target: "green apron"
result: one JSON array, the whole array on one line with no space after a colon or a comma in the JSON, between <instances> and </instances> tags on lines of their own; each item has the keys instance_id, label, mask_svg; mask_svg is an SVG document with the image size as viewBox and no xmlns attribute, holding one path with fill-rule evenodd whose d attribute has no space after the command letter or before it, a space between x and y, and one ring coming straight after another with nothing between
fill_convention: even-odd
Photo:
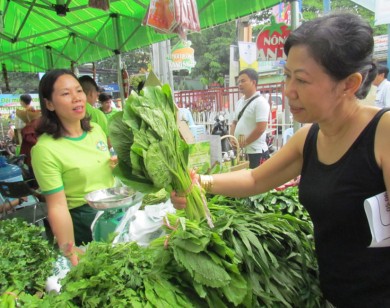
<instances>
[{"instance_id":1,"label":"green apron","mask_svg":"<svg viewBox=\"0 0 390 308\"><path fill-rule=\"evenodd\" d=\"M91 225L98 211L94 209L87 204L83 204L85 205L69 210L72 218L75 240L75 245L78 246L88 243L92 241L92 236Z\"/></svg>"}]
</instances>

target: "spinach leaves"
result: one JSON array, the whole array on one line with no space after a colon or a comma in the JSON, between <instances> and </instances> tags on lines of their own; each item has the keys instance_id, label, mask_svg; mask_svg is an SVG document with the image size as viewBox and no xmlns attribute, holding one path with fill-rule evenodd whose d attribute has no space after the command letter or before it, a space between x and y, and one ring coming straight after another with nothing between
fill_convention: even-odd
<instances>
[{"instance_id":1,"label":"spinach leaves","mask_svg":"<svg viewBox=\"0 0 390 308\"><path fill-rule=\"evenodd\" d=\"M168 85L161 86L146 86L139 95L133 92L126 102L123 111L114 115L109 124L111 141L118 155L119 163L113 173L120 178L123 183L145 193L155 192L163 188L169 192L174 190L187 196L186 214L189 219L200 220L206 217L211 226L212 222L200 186L193 183L187 170L188 160L188 145L181 139L176 120L177 109L173 101L171 90Z\"/></svg>"}]
</instances>

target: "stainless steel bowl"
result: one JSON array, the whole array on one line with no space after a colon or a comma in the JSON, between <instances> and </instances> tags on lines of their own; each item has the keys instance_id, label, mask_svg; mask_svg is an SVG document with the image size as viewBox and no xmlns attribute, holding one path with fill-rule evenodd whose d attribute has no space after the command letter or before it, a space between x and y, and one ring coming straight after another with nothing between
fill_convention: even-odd
<instances>
[{"instance_id":1,"label":"stainless steel bowl","mask_svg":"<svg viewBox=\"0 0 390 308\"><path fill-rule=\"evenodd\" d=\"M117 187L105 189L94 191L86 195L85 198L89 206L98 210L102 210L117 209L126 207L130 207L139 203L142 199L144 195L140 193L129 187L123 186L121 187Z\"/></svg>"}]
</instances>

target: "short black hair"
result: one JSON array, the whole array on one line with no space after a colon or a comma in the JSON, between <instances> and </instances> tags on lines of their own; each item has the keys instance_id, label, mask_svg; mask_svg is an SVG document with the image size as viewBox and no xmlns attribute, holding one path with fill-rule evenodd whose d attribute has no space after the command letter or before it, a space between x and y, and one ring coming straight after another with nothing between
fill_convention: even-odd
<instances>
[{"instance_id":1,"label":"short black hair","mask_svg":"<svg viewBox=\"0 0 390 308\"><path fill-rule=\"evenodd\" d=\"M104 102L109 100L112 99L112 96L106 93L101 93L98 98L98 99L100 102Z\"/></svg>"},{"instance_id":2,"label":"short black hair","mask_svg":"<svg viewBox=\"0 0 390 308\"><path fill-rule=\"evenodd\" d=\"M245 74L252 80L256 82L256 86L258 83L258 72L255 70L251 68L247 68L245 69L244 69L239 72L239 76L243 74Z\"/></svg>"},{"instance_id":3,"label":"short black hair","mask_svg":"<svg viewBox=\"0 0 390 308\"><path fill-rule=\"evenodd\" d=\"M94 89L98 92L100 92L100 88L98 86L96 82L91 76L85 75L78 78L78 79L82 87L84 92L87 94L91 92L91 90L95 90Z\"/></svg>"},{"instance_id":4,"label":"short black hair","mask_svg":"<svg viewBox=\"0 0 390 308\"><path fill-rule=\"evenodd\" d=\"M384 65L378 64L377 67L378 74L384 74L384 78L387 79L389 71L389 68L388 67Z\"/></svg>"},{"instance_id":5,"label":"short black hair","mask_svg":"<svg viewBox=\"0 0 390 308\"><path fill-rule=\"evenodd\" d=\"M32 97L28 94L24 94L20 96L20 102L21 100L24 104L29 105L30 105L31 101L32 101Z\"/></svg>"},{"instance_id":6,"label":"short black hair","mask_svg":"<svg viewBox=\"0 0 390 308\"><path fill-rule=\"evenodd\" d=\"M325 72L335 81L343 80L353 73L359 73L363 76L363 81L360 88L355 94L357 98L362 99L366 97L373 81L377 74L376 66L373 62L373 51L374 45L373 34L373 30L368 23L356 14L343 12L339 12L323 16L306 22L290 33L286 40L284 47L285 54L288 56L291 48L295 46L305 46L315 61L324 68Z\"/></svg>"}]
</instances>

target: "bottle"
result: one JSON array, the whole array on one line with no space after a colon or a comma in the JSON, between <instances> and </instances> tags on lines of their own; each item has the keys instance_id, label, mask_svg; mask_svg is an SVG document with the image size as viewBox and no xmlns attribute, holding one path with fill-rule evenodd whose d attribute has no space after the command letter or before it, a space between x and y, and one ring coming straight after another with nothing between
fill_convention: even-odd
<instances>
[{"instance_id":1,"label":"bottle","mask_svg":"<svg viewBox=\"0 0 390 308\"><path fill-rule=\"evenodd\" d=\"M229 152L229 156L231 161L231 166L233 166L237 165L237 160L235 155L234 150L230 150Z\"/></svg>"},{"instance_id":2,"label":"bottle","mask_svg":"<svg viewBox=\"0 0 390 308\"><path fill-rule=\"evenodd\" d=\"M229 156L228 152L224 152L223 159L224 172L229 172L230 170L231 164L231 160Z\"/></svg>"},{"instance_id":3,"label":"bottle","mask_svg":"<svg viewBox=\"0 0 390 308\"><path fill-rule=\"evenodd\" d=\"M9 182L14 182L23 181L22 171L20 167L15 165L9 164L8 164L6 159L4 156L0 156L0 181Z\"/></svg>"}]
</instances>

